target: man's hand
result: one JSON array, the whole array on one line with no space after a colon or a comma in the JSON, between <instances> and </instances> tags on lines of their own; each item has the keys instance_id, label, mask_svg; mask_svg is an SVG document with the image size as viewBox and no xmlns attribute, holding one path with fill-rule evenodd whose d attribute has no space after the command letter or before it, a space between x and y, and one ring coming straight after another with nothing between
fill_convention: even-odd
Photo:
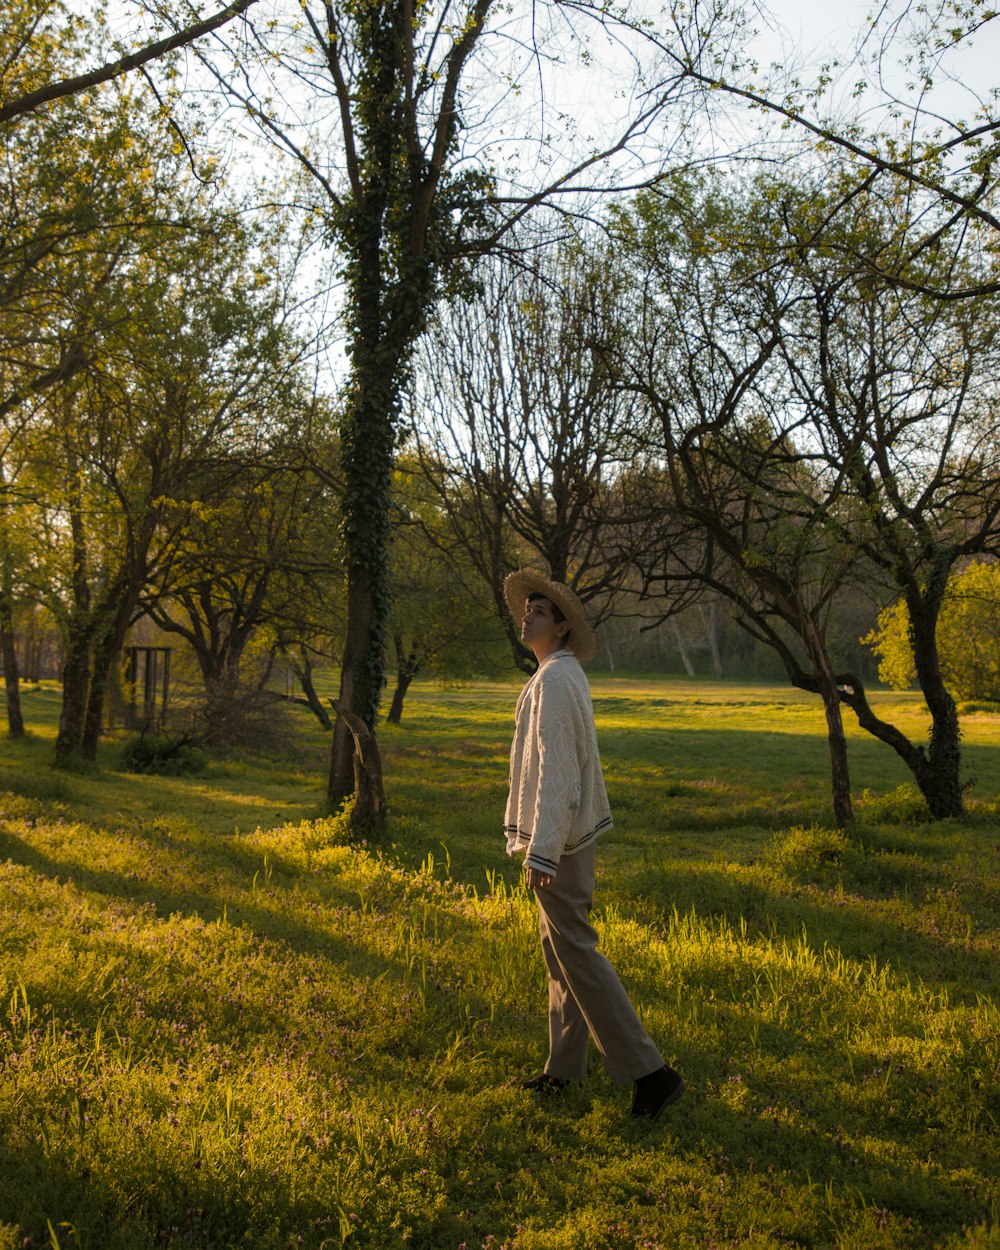
<instances>
[{"instance_id":1,"label":"man's hand","mask_svg":"<svg viewBox=\"0 0 1000 1250\"><path fill-rule=\"evenodd\" d=\"M530 866L526 866L526 883L529 890L544 888L551 885L554 879L554 875L542 872Z\"/></svg>"}]
</instances>

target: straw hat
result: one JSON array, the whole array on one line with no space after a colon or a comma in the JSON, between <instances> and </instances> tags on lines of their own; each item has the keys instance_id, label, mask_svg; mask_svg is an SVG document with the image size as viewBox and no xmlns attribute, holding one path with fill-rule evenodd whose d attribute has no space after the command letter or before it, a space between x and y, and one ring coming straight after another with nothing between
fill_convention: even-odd
<instances>
[{"instance_id":1,"label":"straw hat","mask_svg":"<svg viewBox=\"0 0 1000 1250\"><path fill-rule=\"evenodd\" d=\"M570 625L570 635L566 645L582 664L596 656L597 644L595 633L587 621L584 608L576 594L564 584L552 581L543 574L532 569L521 569L506 575L503 589L509 611L515 622L520 621L524 611L525 601L530 594L539 593L556 605Z\"/></svg>"}]
</instances>

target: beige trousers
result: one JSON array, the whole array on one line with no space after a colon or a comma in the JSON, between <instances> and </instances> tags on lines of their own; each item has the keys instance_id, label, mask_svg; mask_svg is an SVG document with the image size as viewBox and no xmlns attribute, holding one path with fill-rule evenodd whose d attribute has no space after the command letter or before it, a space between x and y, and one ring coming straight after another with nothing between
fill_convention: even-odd
<instances>
[{"instance_id":1,"label":"beige trousers","mask_svg":"<svg viewBox=\"0 0 1000 1250\"><path fill-rule=\"evenodd\" d=\"M549 977L549 1057L544 1070L552 1076L569 1080L582 1080L586 1074L588 1036L592 1036L614 1082L624 1085L663 1066L661 1054L642 1026L612 964L597 949L598 935L589 921L595 880L595 843L578 852L561 858L552 884L534 891L537 903L542 950Z\"/></svg>"}]
</instances>

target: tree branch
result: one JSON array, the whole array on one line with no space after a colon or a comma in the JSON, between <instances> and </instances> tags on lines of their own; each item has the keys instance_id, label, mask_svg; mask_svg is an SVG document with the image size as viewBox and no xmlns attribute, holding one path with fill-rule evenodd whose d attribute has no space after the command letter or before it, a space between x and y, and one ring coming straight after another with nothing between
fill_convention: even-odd
<instances>
[{"instance_id":1,"label":"tree branch","mask_svg":"<svg viewBox=\"0 0 1000 1250\"><path fill-rule=\"evenodd\" d=\"M196 23L114 61L80 75L53 83L0 105L0 124L32 111L48 102L69 96L109 81L142 66L194 41L204 35L213 32L248 10L258 0L234 0L236 1L204 21Z\"/></svg>"}]
</instances>

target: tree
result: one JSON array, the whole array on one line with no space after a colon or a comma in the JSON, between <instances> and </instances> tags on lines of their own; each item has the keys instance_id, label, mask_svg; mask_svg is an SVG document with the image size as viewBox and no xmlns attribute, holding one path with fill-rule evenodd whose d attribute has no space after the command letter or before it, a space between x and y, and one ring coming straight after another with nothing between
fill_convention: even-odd
<instances>
[{"instance_id":1,"label":"tree","mask_svg":"<svg viewBox=\"0 0 1000 1250\"><path fill-rule=\"evenodd\" d=\"M995 431L986 416L996 334L987 309L969 302L942 302L920 293L875 287L836 257L799 244L801 217L815 214L823 192L808 185L788 188L764 179L742 207L716 192L689 202L646 201L625 233L640 256L635 346L628 354L624 383L645 396L656 424L653 448L662 459L666 475L664 560L646 575L683 577L726 594L737 603L744 625L779 652L793 683L821 694L826 709L838 820L850 820L849 777L839 704L850 706L862 727L892 747L908 765L936 817L961 813L957 717L937 659L936 625L944 584L954 562L996 547L1000 481ZM918 673L934 722L926 748L874 715L858 673L837 669L832 660L825 620L845 588L858 583L902 593L911 609ZM873 205L860 202L855 232L878 232Z\"/></svg>"},{"instance_id":2,"label":"tree","mask_svg":"<svg viewBox=\"0 0 1000 1250\"><path fill-rule=\"evenodd\" d=\"M136 193L138 172L144 165L140 146L127 137L126 108L120 100L95 107L86 119L73 103L54 117L28 118L16 127L0 128L0 187L0 400L0 416L6 440L16 437L18 423L50 387L73 378L85 365L93 331L92 301L121 260L122 233L107 229L111 222L141 230L142 204Z\"/></svg>"},{"instance_id":3,"label":"tree","mask_svg":"<svg viewBox=\"0 0 1000 1250\"><path fill-rule=\"evenodd\" d=\"M14 620L15 594L14 587L16 557L15 552L19 537L10 525L10 502L0 493L0 661L3 665L9 737L16 740L24 737L25 729L20 697L20 675L16 652ZM0 481L0 491L7 486L6 481Z\"/></svg>"},{"instance_id":4,"label":"tree","mask_svg":"<svg viewBox=\"0 0 1000 1250\"><path fill-rule=\"evenodd\" d=\"M973 561L963 571L951 574L942 603L937 628L942 673L947 684L960 699L1000 702L1000 566L995 562ZM905 599L880 612L877 626L863 640L879 658L879 679L898 690L910 688L917 675L912 638L912 627Z\"/></svg>"},{"instance_id":5,"label":"tree","mask_svg":"<svg viewBox=\"0 0 1000 1250\"><path fill-rule=\"evenodd\" d=\"M831 535L829 515L847 506L837 483L820 481L800 452L802 417L787 407L773 364L781 339L783 319L796 299L782 266L771 263L770 238L780 219L766 197L732 198L711 183L707 188L677 187L670 198L645 198L618 224L623 249L635 258L635 299L621 308L631 332L616 352L621 386L644 399L648 414L646 486L662 517L658 547L635 560L646 589L675 587L674 612L706 588L730 600L742 628L777 651L793 684L821 695L826 717L835 816L842 825L853 820L847 754L838 687L826 640L826 620L837 590L852 567L852 554Z\"/></svg>"},{"instance_id":6,"label":"tree","mask_svg":"<svg viewBox=\"0 0 1000 1250\"><path fill-rule=\"evenodd\" d=\"M3 550L3 640L7 653L8 715L17 721L16 672L11 621L14 594L28 594L25 572L37 557L19 539L39 532L28 518L45 496L30 461L44 467L45 427L65 415L68 391L85 369L98 370L97 361L126 306L116 295L143 249L162 252L172 232L185 229L181 219L191 204L175 191L179 164L156 152L150 129L141 125L132 95L120 90L66 100L59 108L33 110L37 84L70 71L82 56L93 27L85 18L69 14L58 5L14 5L0 35L4 66L5 116L20 102L29 101L16 121L0 126L2 164L0 210L0 504L8 537ZM49 564L34 564L40 594L48 593L39 571Z\"/></svg>"},{"instance_id":7,"label":"tree","mask_svg":"<svg viewBox=\"0 0 1000 1250\"><path fill-rule=\"evenodd\" d=\"M61 622L64 635L64 700L56 751L59 763L95 756L107 684L142 591L172 557L188 509L226 488L226 462L255 445L288 399L300 350L288 333L265 236L252 236L235 212L225 219L215 204L209 219L202 185L184 176L176 154L135 125L129 131L126 151L138 167L135 184L121 180L122 193L148 194L144 229L133 229L126 214L106 225L95 262L106 266L103 279L88 302L91 328L87 364L72 380L47 391L45 403L34 405L19 437L32 458L35 497L44 501L53 553L35 590Z\"/></svg>"},{"instance_id":8,"label":"tree","mask_svg":"<svg viewBox=\"0 0 1000 1250\"><path fill-rule=\"evenodd\" d=\"M504 626L515 662L524 672L534 672L535 658L521 642L518 624L510 620L503 592L503 576L518 563L541 563L555 580L571 585L599 624L627 590L631 547L648 536L643 507L634 505L627 468L634 459L635 398L619 388L597 345L624 333L615 310L624 286L609 249L576 245L535 252L529 260L484 266L480 296L442 314L428 334L414 401L414 441L423 477L447 526L429 537L447 550L460 551Z\"/></svg>"},{"instance_id":9,"label":"tree","mask_svg":"<svg viewBox=\"0 0 1000 1250\"><path fill-rule=\"evenodd\" d=\"M933 720L927 747L917 745L873 713L859 681L845 679L843 696L866 729L893 747L911 770L935 817L960 816L963 810L958 714L941 665L938 623L951 570L975 555L995 552L1000 541L1000 445L991 416L997 361L997 327L992 300L985 297L943 302L923 290L934 285L932 258L925 260L930 280L918 290L874 286L811 254L801 257L796 271L805 296L794 340L786 336L783 352L794 399L808 417L815 462L842 483L857 506L840 525L842 537L908 606L917 676ZM878 220L869 206L857 229L878 230Z\"/></svg>"},{"instance_id":10,"label":"tree","mask_svg":"<svg viewBox=\"0 0 1000 1250\"><path fill-rule=\"evenodd\" d=\"M296 655L309 705L323 722L325 713L315 697L309 699L311 662L305 642L317 635L328 618L332 576L337 570L338 553L327 548L332 502L327 491L299 460L293 441L307 399L304 395L277 414L256 445L242 447L226 463L223 484L185 509L186 517L177 547L160 579L148 585L141 607L161 630L181 636L194 652L205 688L204 733L209 742L258 735L269 704L262 696L277 652ZM251 678L244 662L251 652L262 661Z\"/></svg>"},{"instance_id":11,"label":"tree","mask_svg":"<svg viewBox=\"0 0 1000 1250\"><path fill-rule=\"evenodd\" d=\"M321 211L342 266L349 373L342 419L343 529L347 568L347 615L339 704L374 727L383 681L385 633L390 605L388 553L391 480L403 399L415 346L436 301L463 288L469 262L497 248L513 226L538 205L559 197L564 203L594 190L592 172L641 143L654 118L671 108L678 135L683 133L685 89L663 91L650 109L640 104L609 143L583 153L523 191L499 186L499 171L477 155L470 137L477 108L490 120L497 77L488 52L500 61L503 92L515 92L521 76L537 71L545 56L537 46L506 72L521 32L499 24L508 15L497 0L473 0L436 9L397 0L361 5L305 2L295 13L295 27L252 25L253 43L235 58L235 72L211 60L208 65L277 145L293 155L314 178ZM268 78L285 68L294 76L286 97L316 103L316 115L337 117L336 142L328 133L296 133L293 124L255 90L244 66L259 51L267 62ZM688 47L702 47L729 18L720 6L704 12L697 6L674 10L671 18ZM333 802L354 790L353 738L342 719L335 730L328 793ZM614 23L605 6L584 3L567 10L562 36L570 40L586 15L599 31ZM279 30L292 51L276 53L274 39ZM522 31L529 44L539 27L534 19ZM553 4L547 14L557 21L565 11ZM536 167L547 172L549 158Z\"/></svg>"},{"instance_id":12,"label":"tree","mask_svg":"<svg viewBox=\"0 0 1000 1250\"><path fill-rule=\"evenodd\" d=\"M903 0L879 6L862 30L855 55L845 64L824 64L804 81L775 64L765 74L739 46L727 59L686 57L649 27L647 33L670 67L670 90L679 72L745 108L779 122L783 139L797 129L805 143L795 156L808 176L818 175L830 193L809 223L808 246L817 253L836 249L851 267L883 285L950 301L997 294L1000 286L992 259L1000 237L996 195L1000 182L1000 118L996 91L975 98L963 81L959 56L975 42L985 44L1000 18L988 0L924 6ZM872 198L895 210L882 216L879 231L861 232L840 229L839 216L856 217L858 198ZM859 107L845 116L828 106L849 73L850 97ZM941 106L937 87L962 85L967 113L951 99ZM969 255L980 254L980 263L970 268Z\"/></svg>"}]
</instances>

